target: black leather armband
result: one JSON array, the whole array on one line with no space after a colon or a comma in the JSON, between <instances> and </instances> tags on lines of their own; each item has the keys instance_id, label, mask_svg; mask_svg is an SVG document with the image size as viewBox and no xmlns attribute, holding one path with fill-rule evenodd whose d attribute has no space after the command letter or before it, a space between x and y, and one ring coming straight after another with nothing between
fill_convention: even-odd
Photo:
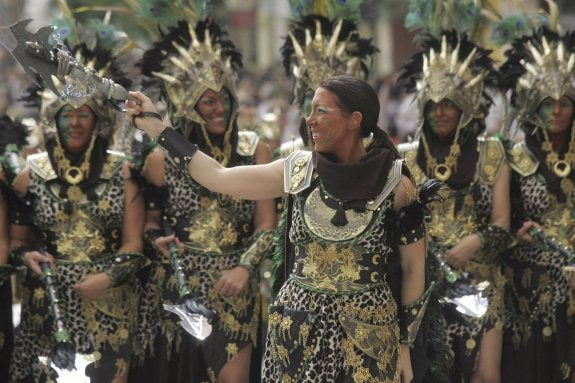
<instances>
[{"instance_id":1,"label":"black leather armband","mask_svg":"<svg viewBox=\"0 0 575 383\"><path fill-rule=\"evenodd\" d=\"M157 139L158 145L168 154L168 158L174 163L187 178L191 177L189 170L189 164L193 156L198 149L197 145L191 143L180 134L168 126L160 135Z\"/></svg>"},{"instance_id":2,"label":"black leather armband","mask_svg":"<svg viewBox=\"0 0 575 383\"><path fill-rule=\"evenodd\" d=\"M105 272L109 277L111 281L111 286L114 287L121 285L132 275L133 275L148 263L148 259L141 253L122 253L114 256L113 258L111 267L107 270Z\"/></svg>"},{"instance_id":3,"label":"black leather armband","mask_svg":"<svg viewBox=\"0 0 575 383\"><path fill-rule=\"evenodd\" d=\"M481 249L483 252L495 254L510 247L515 241L514 237L506 230L497 225L493 224L489 224L486 228L475 233L479 236L481 243Z\"/></svg>"},{"instance_id":4,"label":"black leather armband","mask_svg":"<svg viewBox=\"0 0 575 383\"><path fill-rule=\"evenodd\" d=\"M263 258L270 255L273 247L274 230L263 230L253 235L247 248L241 256L239 265L244 267L252 273L258 266Z\"/></svg>"},{"instance_id":5,"label":"black leather armband","mask_svg":"<svg viewBox=\"0 0 575 383\"><path fill-rule=\"evenodd\" d=\"M400 340L402 344L413 345L423 318L431 292L434 286L434 282L432 282L425 292L415 301L407 305L403 305L400 309Z\"/></svg>"},{"instance_id":6,"label":"black leather armband","mask_svg":"<svg viewBox=\"0 0 575 383\"><path fill-rule=\"evenodd\" d=\"M26 245L20 245L22 246L18 246L11 248L9 252L10 262L15 265L21 265L26 266L26 262L24 257L27 252L30 252L36 250L30 246Z\"/></svg>"}]
</instances>

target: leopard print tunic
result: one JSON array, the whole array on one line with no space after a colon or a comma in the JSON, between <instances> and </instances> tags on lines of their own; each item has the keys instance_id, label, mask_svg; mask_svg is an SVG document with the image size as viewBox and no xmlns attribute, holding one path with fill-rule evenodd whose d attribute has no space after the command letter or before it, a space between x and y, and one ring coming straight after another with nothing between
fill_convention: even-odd
<instances>
[{"instance_id":1,"label":"leopard print tunic","mask_svg":"<svg viewBox=\"0 0 575 383\"><path fill-rule=\"evenodd\" d=\"M296 249L305 249L309 252L307 258L298 260L302 254L296 251L296 261L291 276L282 287L269 311L268 319L269 323L263 366L262 381L266 383L289 382L399 382L399 335L397 291L392 288L390 278L397 270L391 267L398 259L395 238L391 236L390 222L385 219L393 215L394 192L388 195L358 233L352 228L340 239L324 239L318 234L321 230L328 238L330 229L329 221L316 220L314 229L310 218L314 211L328 211L328 218L333 215L333 210L324 206L323 198L316 198L320 187L312 183L309 189L295 195L289 234L289 239ZM337 285L342 281L359 281L363 271L372 272L371 277L377 277L365 283L365 288L349 291L338 291L326 278L324 273L335 269L337 275L332 281ZM314 288L302 282L297 275L317 275L320 287ZM361 213L356 217L351 210L346 212L350 222L362 221ZM354 262L351 255L361 254L360 261ZM375 261L369 267L364 265L370 260Z\"/></svg>"},{"instance_id":2,"label":"leopard print tunic","mask_svg":"<svg viewBox=\"0 0 575 383\"><path fill-rule=\"evenodd\" d=\"M124 179L122 171L123 157L109 153L99 182L93 188L95 199L80 201L71 213L64 211L65 201L58 194L61 184L57 177L47 181L44 175L34 170L30 171L27 200L31 202L30 226L42 239L41 245L56 259L56 271L54 277L65 327L71 335L77 353L88 355L96 362L87 367L87 374L96 382L110 382L116 374L125 373L130 359L133 335L137 320L135 313L138 303L139 285L134 276L130 276L118 286L107 289L103 297L90 302L82 301L72 287L90 273L106 272L112 268L114 261L113 253L119 248L124 211ZM47 356L54 345L52 311L44 280L28 269L22 283L22 300L21 321L15 332L15 345L11 376L14 382L32 378L37 382L48 381L53 374L38 358ZM38 156L47 160L46 152ZM33 158L41 162L42 158Z\"/></svg>"},{"instance_id":3,"label":"leopard print tunic","mask_svg":"<svg viewBox=\"0 0 575 383\"><path fill-rule=\"evenodd\" d=\"M501 331L504 325L503 302L505 287L505 280L500 270L499 253L480 249L462 269L455 271L469 276L471 283L475 286L488 283L488 287L482 290L482 296L487 298L489 302L488 310L482 317L476 318L458 312L455 305L443 303L439 309L445 321L445 334L443 326L438 330L443 333L432 335L445 343L453 352L453 370L450 375L453 381L467 381L475 369L479 355L481 340L484 333L495 327ZM430 240L429 244L430 256L435 257L436 253L443 254L458 243L464 236L485 231L490 223L493 197L492 186L480 176L480 172L485 168L480 156L475 175L467 186L457 190L445 184L438 194L439 198L430 204L431 220L428 225ZM416 180L418 184L423 184L428 178L424 170L419 167L416 161L417 149L412 144L403 154L408 160L410 167L417 176ZM449 284L443 277L442 273L438 271L436 293L444 295ZM477 149L481 155L482 150L487 151L486 146L478 145ZM434 334L438 329L430 329ZM430 260L430 264L436 263Z\"/></svg>"},{"instance_id":4,"label":"leopard print tunic","mask_svg":"<svg viewBox=\"0 0 575 383\"><path fill-rule=\"evenodd\" d=\"M165 180L169 193L165 206L164 216L168 216L176 235L185 247L180 259L186 274L191 292L197 301L216 313L211 335L198 345L188 333L180 327L180 317L163 309L161 304L176 304L179 299L178 283L168 256L157 253L158 261L153 266L149 286L144 299L148 301L144 310L156 325L146 330L147 354L175 363L184 355L198 352L190 350L200 347L208 365L208 376L202 378L214 381L221 368L249 343L256 345L261 310L259 295L259 277L255 272L250 278L248 285L240 297L229 298L221 295L215 288L220 272L236 267L253 231L253 219L255 212L255 203L212 192L198 184L183 178L179 169L167 160ZM230 166L255 165L255 156L239 156L240 160ZM204 367L194 366L191 379L198 382ZM177 377L173 376L174 381L184 381L181 371ZM157 355L160 349L166 351L164 355ZM165 374L176 373L164 370ZM172 375L161 375L165 378ZM163 366L167 363L159 361Z\"/></svg>"},{"instance_id":5,"label":"leopard print tunic","mask_svg":"<svg viewBox=\"0 0 575 383\"><path fill-rule=\"evenodd\" d=\"M569 281L563 269L568 263L565 256L539 242L520 244L514 248L505 257L504 272L509 284L506 296L506 328L504 340L504 349L510 350L503 355L508 357L504 362L504 381L515 382L526 381L535 377L539 381L561 381L570 377L575 368L575 348L573 340L575 336L575 293L569 287ZM555 195L549 191L544 177L539 173L528 176L521 176L514 172L513 181L520 193L514 200L513 213L524 212L520 214L513 214L513 225L518 228L527 217L541 225L543 232L554 239L572 252L575 245L575 192L571 192L564 203L559 203ZM526 364L523 360L534 361Z\"/></svg>"}]
</instances>

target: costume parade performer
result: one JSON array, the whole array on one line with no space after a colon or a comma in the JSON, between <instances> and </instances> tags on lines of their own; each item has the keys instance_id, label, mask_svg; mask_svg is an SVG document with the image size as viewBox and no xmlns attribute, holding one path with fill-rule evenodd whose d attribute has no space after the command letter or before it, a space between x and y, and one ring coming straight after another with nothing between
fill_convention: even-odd
<instances>
[{"instance_id":1,"label":"costume parade performer","mask_svg":"<svg viewBox=\"0 0 575 383\"><path fill-rule=\"evenodd\" d=\"M187 278L186 284L195 300L215 313L211 334L200 343L182 329L177 316L162 309L162 304L178 304L179 288L169 256L159 253L152 279L156 295L151 308L157 310L158 324L152 335L155 339L149 351L148 359L134 377L137 382L168 380L172 382L188 382L202 379L221 382L249 382L251 355L261 354L261 348L254 350L259 338L261 307L259 287L259 265L262 259L271 255L275 222L274 200L249 201L224 195L182 178L177 164L167 160L158 149L147 158L144 173L151 185L147 194L148 223L145 235L152 245L158 237L164 237L161 220L169 222L183 248L180 261ZM143 74L149 77L147 90L160 89L161 99L166 102L168 115L175 135L188 142L197 144L201 151L223 166L232 167L268 163L271 159L271 151L253 132L241 131L237 123L238 101L236 93L237 71L241 66L241 55L227 35L210 17L195 24L182 21L145 53L141 63ZM201 367L202 353L208 366ZM195 366L190 360L190 354L198 362Z\"/></svg>"},{"instance_id":2,"label":"costume parade performer","mask_svg":"<svg viewBox=\"0 0 575 383\"><path fill-rule=\"evenodd\" d=\"M497 83L497 72L488 51L472 43L466 35L451 31L443 31L436 37L428 33L420 38L422 49L403 66L398 82L417 95L419 116L418 140L400 145L399 150L405 157L418 185L431 177L444 183L437 200L430 204L429 243L430 263L437 258L460 275L459 284L468 278L472 290L487 282L489 286L480 293L489 299L489 307L486 314L470 316L457 311L454 305L442 304L441 315L430 318L429 339L439 339L444 332L453 360L449 381L499 381L499 373L503 319L502 312L504 280L499 270L499 251L512 243L508 232L510 208L508 187L510 170L506 163L503 144L497 138L480 136L485 129L485 120L491 101L486 91ZM440 268L436 267L435 279L443 282L437 290L438 296L434 299L455 298L449 294L456 286L444 278ZM433 375L439 372L433 365L450 353L443 351L445 355L433 356L435 344L429 342L428 347L431 366L427 377L436 382L441 380Z\"/></svg>"},{"instance_id":3,"label":"costume parade performer","mask_svg":"<svg viewBox=\"0 0 575 383\"><path fill-rule=\"evenodd\" d=\"M293 103L297 106L301 116L298 138L283 144L280 150L280 156L285 157L296 149L312 150L313 144L310 131L304 119L309 115L312 98L321 81L335 75L349 75L363 80L367 80L371 57L379 50L369 40L360 36L357 24L360 20L358 8L362 2L357 0L345 3L330 1L290 1L293 17L284 43L281 49L282 63L287 77L293 80Z\"/></svg>"},{"instance_id":4,"label":"costume parade performer","mask_svg":"<svg viewBox=\"0 0 575 383\"><path fill-rule=\"evenodd\" d=\"M12 382L53 382L57 374L51 363L41 364L39 357L54 357L55 347L66 342L77 354L90 355L92 363L87 365L86 374L92 382L125 382L131 357L139 296L139 282L135 274L144 264L142 239L144 215L144 204L127 162L121 153L110 150L114 132L121 127L124 120L108 103L107 95L92 91L89 81L65 77L60 99L46 89L32 89L27 101L41 104L40 116L45 138L45 151L27 157L27 167L13 180L14 189L22 199L11 225L11 256L29 267L22 280L22 298L21 321L15 332L15 346L10 375ZM39 51L45 47L54 47L53 53L62 69L83 66L100 76L108 76L124 86L130 85L109 50L103 48L110 41L101 39L111 34L92 34L93 45L78 43L69 51L55 34L49 37L44 29L34 37ZM50 272L40 271L47 262ZM72 34L61 38L74 42ZM62 326L68 331L53 333L53 329L61 330ZM49 42L52 38L59 43L55 46ZM28 64L34 67L38 60ZM50 86L42 81L42 86Z\"/></svg>"},{"instance_id":5,"label":"costume parade performer","mask_svg":"<svg viewBox=\"0 0 575 383\"><path fill-rule=\"evenodd\" d=\"M332 382L345 379L357 382L367 382L411 380L409 345L415 335L427 302L428 293L424 294L425 230L415 187L408 177L403 175L405 168L389 138L382 145L367 152L361 139L375 130L379 112L379 102L376 93L367 83L349 76L337 76L322 82L315 94L307 122L313 132L314 152L297 151L288 157L265 165L226 168L200 151L158 119L146 117L141 112L155 111L153 103L143 93L131 92L127 112L135 117L136 124L157 140L184 173L211 190L241 198L258 199L276 198L290 192L290 220L289 243L292 250L286 254L285 270L288 277L271 308L262 376L264 383L290 379L297 382ZM387 267L398 261L403 272L401 291L394 295L388 283Z\"/></svg>"},{"instance_id":6,"label":"costume parade performer","mask_svg":"<svg viewBox=\"0 0 575 383\"><path fill-rule=\"evenodd\" d=\"M567 32L561 35L547 28L540 28L529 35L515 40L501 69L507 89L511 91L511 119L525 132L525 141L509 146L508 155L512 170L511 191L514 196L512 207L512 228L520 241L504 258L504 272L508 282L505 299L506 313L506 326L503 345L502 378L503 382L575 382L575 275L564 272L564 267L574 262L568 258L575 244L573 235L575 210L574 202L575 192L575 130L573 126L575 113L575 32ZM541 241L546 237L553 238L552 242ZM550 28L556 29L556 23L550 22ZM558 243L560 247L553 247L548 243Z\"/></svg>"},{"instance_id":7,"label":"costume parade performer","mask_svg":"<svg viewBox=\"0 0 575 383\"><path fill-rule=\"evenodd\" d=\"M10 206L14 206L15 197L10 186L20 166L19 153L27 143L28 129L23 123L12 119L7 115L0 118L0 314L0 381L9 382L9 368L13 345L13 331L12 290L10 276L15 272L15 268L9 263L9 246L10 242L9 229L9 222Z\"/></svg>"}]
</instances>

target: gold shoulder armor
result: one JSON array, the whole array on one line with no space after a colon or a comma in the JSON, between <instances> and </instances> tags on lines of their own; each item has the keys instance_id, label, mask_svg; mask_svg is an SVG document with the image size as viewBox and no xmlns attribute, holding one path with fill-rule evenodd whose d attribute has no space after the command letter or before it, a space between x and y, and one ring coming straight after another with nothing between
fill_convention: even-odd
<instances>
[{"instance_id":1,"label":"gold shoulder armor","mask_svg":"<svg viewBox=\"0 0 575 383\"><path fill-rule=\"evenodd\" d=\"M505 160L505 150L502 143L498 138L492 137L480 136L478 138L479 152L479 178L480 182L489 185L493 185L495 182L500 172L502 165Z\"/></svg>"},{"instance_id":2,"label":"gold shoulder armor","mask_svg":"<svg viewBox=\"0 0 575 383\"><path fill-rule=\"evenodd\" d=\"M236 152L243 156L254 156L259 141L259 137L255 132L249 131L241 131L237 134L239 135L238 139L238 143Z\"/></svg>"},{"instance_id":3,"label":"gold shoulder armor","mask_svg":"<svg viewBox=\"0 0 575 383\"><path fill-rule=\"evenodd\" d=\"M107 157L106 162L103 167L101 177L103 179L111 179L114 174L121 170L126 158L125 154L122 152L111 150L107 150Z\"/></svg>"},{"instance_id":4,"label":"gold shoulder armor","mask_svg":"<svg viewBox=\"0 0 575 383\"><path fill-rule=\"evenodd\" d=\"M419 145L419 141L414 141L412 142L402 143L397 146L400 155L404 158L408 168L416 184L419 185L423 184L428 178L424 172L419 166L416 161L417 153Z\"/></svg>"},{"instance_id":5,"label":"gold shoulder armor","mask_svg":"<svg viewBox=\"0 0 575 383\"><path fill-rule=\"evenodd\" d=\"M517 143L510 149L508 151L509 164L511 168L524 177L534 174L539 166L539 162L533 154L529 150L526 146L524 142L520 142L522 143Z\"/></svg>"},{"instance_id":6,"label":"gold shoulder armor","mask_svg":"<svg viewBox=\"0 0 575 383\"><path fill-rule=\"evenodd\" d=\"M47 152L37 153L28 155L26 160L27 164L31 171L38 175L41 179L46 180L51 180L57 178L57 174L53 168L51 163Z\"/></svg>"},{"instance_id":7,"label":"gold shoulder armor","mask_svg":"<svg viewBox=\"0 0 575 383\"><path fill-rule=\"evenodd\" d=\"M288 156L285 160L284 167L284 192L291 194L296 194L307 188L311 183L313 170L312 161L312 153L309 151L295 151Z\"/></svg>"},{"instance_id":8,"label":"gold shoulder armor","mask_svg":"<svg viewBox=\"0 0 575 383\"><path fill-rule=\"evenodd\" d=\"M404 164L404 160L396 159L393 164L388 176L388 179L384 187L379 195L373 200L368 201L366 205L366 209L373 211L377 209L381 203L385 200L398 184L400 182L402 175L402 168Z\"/></svg>"}]
</instances>

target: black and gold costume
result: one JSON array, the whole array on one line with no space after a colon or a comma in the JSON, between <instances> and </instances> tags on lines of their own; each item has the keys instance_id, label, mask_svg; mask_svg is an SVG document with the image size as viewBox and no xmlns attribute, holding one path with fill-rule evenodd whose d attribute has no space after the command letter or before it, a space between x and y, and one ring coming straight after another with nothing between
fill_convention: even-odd
<instances>
[{"instance_id":1,"label":"black and gold costume","mask_svg":"<svg viewBox=\"0 0 575 383\"><path fill-rule=\"evenodd\" d=\"M285 188L294 203L289 203L291 215L288 233L290 245L285 254L287 279L269 310L269 325L262 378L264 382L328 382L333 381L368 382L399 382L399 363L400 327L398 319L400 308L397 285L399 256L396 246L414 242L422 238L425 231L422 221L414 223L414 231L402 232L397 230L394 221L394 189L401 181L403 161L394 159L385 165L381 153L374 149L364 158L366 162L360 164L350 172L314 152L314 162L311 152L296 151L285 160ZM321 178L316 166L319 162L326 164L348 182L346 175L360 173L363 180L377 180L367 193L375 191L375 197L357 204L358 200L340 199L336 197L341 190L336 190L328 177ZM370 166L379 170L368 172ZM366 189L358 186L355 191Z\"/></svg>"},{"instance_id":2,"label":"black and gold costume","mask_svg":"<svg viewBox=\"0 0 575 383\"><path fill-rule=\"evenodd\" d=\"M438 37L427 35L422 37L422 51L413 56L404 66L398 82L408 90L416 92L418 104L418 140L398 146L419 186L429 178L440 180L444 185L433 202L428 206L430 215L429 230L429 263L434 269L434 278L441 283L433 300L433 310L427 311L436 315L430 319L430 332L427 349L434 367L428 370L429 379L436 381L448 380L452 382L468 381L476 368L482 335L494 327L501 331L503 327L501 308L505 283L499 269L499 252L510 244L511 238L506 230L491 223L493 188L505 163L505 150L500 140L480 135L486 129L484 120L491 102L487 89L493 90L498 78L494 63L489 57L490 52L474 44L467 35L451 31L442 31ZM481 296L489 298L489 308L483 317L472 317L457 311L454 306L443 303L450 287L438 264L445 261L444 255L464 238L473 234L477 235L481 242L480 248L461 270L455 270L462 276L467 276L471 286L482 291ZM452 131L440 137L434 130L433 121L438 103L450 103L460 113ZM440 355L432 348L446 346L450 348ZM453 360L446 365L445 360L451 356Z\"/></svg>"},{"instance_id":3,"label":"black and gold costume","mask_svg":"<svg viewBox=\"0 0 575 383\"><path fill-rule=\"evenodd\" d=\"M181 169L190 161L191 153L182 156L165 156L163 184L153 184L147 196L147 209L151 212L161 212L162 219L170 225L185 248L179 257L191 296L215 314L210 336L199 342L180 326L180 319L174 314L163 310L162 304L180 304L181 290L170 258L155 250L157 259L151 270L144 313L150 317L152 326L143 330L142 339L145 349L144 360L131 376L134 382L155 382L165 380L172 382L193 382L216 381L221 369L249 343L254 347L253 360L259 351L261 306L259 288L259 263L271 251L273 236L272 230L264 230L254 233L256 202L243 200L212 192L196 183L191 177L182 177ZM254 132L240 131L237 123L238 103L236 92L236 71L241 65L241 56L227 35L210 17L192 25L182 20L145 54L141 64L145 75L150 76L150 86L156 86L167 103L173 128L168 129L170 136L177 136L175 146L194 142L194 150L200 150L227 167L255 164L259 138ZM228 96L222 104L226 130L221 134L212 134L197 107L208 90ZM230 270L240 265L251 271L248 282L240 297L224 297L215 287L223 270ZM150 241L165 234L151 229L147 232ZM162 135L157 141L161 145L167 142ZM184 60L188 65L177 65L176 60ZM147 164L143 168L144 174L149 175ZM257 376L259 368L253 368L253 376Z\"/></svg>"},{"instance_id":4,"label":"black and gold costume","mask_svg":"<svg viewBox=\"0 0 575 383\"><path fill-rule=\"evenodd\" d=\"M214 288L221 270L227 270L240 265L242 255L253 241L254 202L243 200L212 192L198 184L182 178L180 170L171 162L166 162L166 199L164 203L164 216L172 223L176 235L184 246L181 261L187 276L191 292L196 300L215 312L216 317L212 334L200 344L192 341L193 337L181 328L179 317L162 309L162 304L177 304L179 297L179 287L169 257L158 255L159 259L150 276L151 280L156 282L148 287L154 291L149 309L157 311L151 315L159 319L151 336L158 339L150 351L157 358L164 358L171 367L165 370L147 373L145 378L151 382L172 374L180 381L193 378L195 382L203 375L197 363L202 363L202 359L193 359L184 366L179 364L187 348L201 350L210 368L209 376L202 378L214 380L219 370L247 344L256 345L261 309L259 297L259 272L252 273L247 287L240 297L224 297ZM256 162L253 153L258 141L254 133L242 131L239 135L241 152L234 155L228 166L252 165ZM271 233L261 233L269 236L267 248L271 247ZM153 378L159 372L163 374Z\"/></svg>"},{"instance_id":5,"label":"black and gold costume","mask_svg":"<svg viewBox=\"0 0 575 383\"><path fill-rule=\"evenodd\" d=\"M507 145L509 161L513 170L511 187L512 201L512 230L519 230L526 221L532 221L540 225L540 230L529 231L535 242L520 242L505 255L503 271L508 281L506 293L506 329L504 335L502 370L502 380L506 382L555 382L572 381L575 370L575 291L568 286L571 275L564 267L575 264L573 257L575 221L575 128L571 114L571 123L560 132L554 131L553 120L545 120L539 111L544 101L559 103L563 96L572 104L566 110L573 110L575 96L573 64L575 60L574 31L560 35L547 27L534 31L532 36L516 39L507 54L507 59L501 69L506 79L506 87L512 91L512 117L525 133L525 141ZM540 236L550 238L562 251L551 246Z\"/></svg>"},{"instance_id":6,"label":"black and gold costume","mask_svg":"<svg viewBox=\"0 0 575 383\"><path fill-rule=\"evenodd\" d=\"M19 121L13 120L8 116L2 116L0 120L0 219L6 232L2 231L0 235L5 235L4 241L6 248L0 249L0 257L8 262L9 240L9 218L11 207L15 206L15 193L9 188L20 167L20 158L19 153L27 143L28 131L27 127ZM12 354L14 333L13 328L13 291L10 278L16 269L12 264L0 264L0 381L9 381L9 367Z\"/></svg>"},{"instance_id":7,"label":"black and gold costume","mask_svg":"<svg viewBox=\"0 0 575 383\"><path fill-rule=\"evenodd\" d=\"M505 151L502 143L497 138L470 137L469 142L463 144L462 150L466 152L472 167L468 173L453 173L454 179L466 181L454 185L447 181L438 193L438 198L428 205L431 218L428 227L430 252L443 254L458 243L461 238L474 233L479 235L482 241L482 246L479 252L458 272L467 274L474 286L481 287L488 284L481 294L489 299L488 311L482 317L476 318L459 313L454 305L447 305L443 307L446 324L445 340L454 353L452 380L457 381L463 377L468 380L476 366L481 339L484 333L495 326L500 332L503 328L504 320L502 311L505 282L501 272L498 247L508 241L508 237L502 229L489 224L492 210L492 187L505 159ZM422 184L429 178L419 165L423 154L417 142L399 145L399 151L404 155L418 185ZM447 287L445 282L437 289L441 291ZM438 280L443 281L443 275L437 274ZM460 168L466 168L460 164Z\"/></svg>"},{"instance_id":8,"label":"black and gold costume","mask_svg":"<svg viewBox=\"0 0 575 383\"><path fill-rule=\"evenodd\" d=\"M81 192L81 199L71 205L66 192L71 186L59 178L46 151L28 157L29 173L28 192L14 221L16 225L30 226L37 235L37 248L42 248L54 256L56 261L55 275L64 322L78 353L90 355L95 362L87 367L87 375L99 382L111 381L115 375L125 372L131 356L135 328L138 319L136 315L140 289L135 273L143 263L143 254L116 254L121 245L125 201L123 168L126 159L120 153L107 151L97 180ZM15 346L11 377L15 383L32 377L36 381L48 381L51 374L38 358L48 355L54 343L52 334L54 323L44 280L29 269L22 280L22 317L15 336ZM102 297L91 302L82 301L72 286L90 273L109 272L113 283Z\"/></svg>"}]
</instances>

